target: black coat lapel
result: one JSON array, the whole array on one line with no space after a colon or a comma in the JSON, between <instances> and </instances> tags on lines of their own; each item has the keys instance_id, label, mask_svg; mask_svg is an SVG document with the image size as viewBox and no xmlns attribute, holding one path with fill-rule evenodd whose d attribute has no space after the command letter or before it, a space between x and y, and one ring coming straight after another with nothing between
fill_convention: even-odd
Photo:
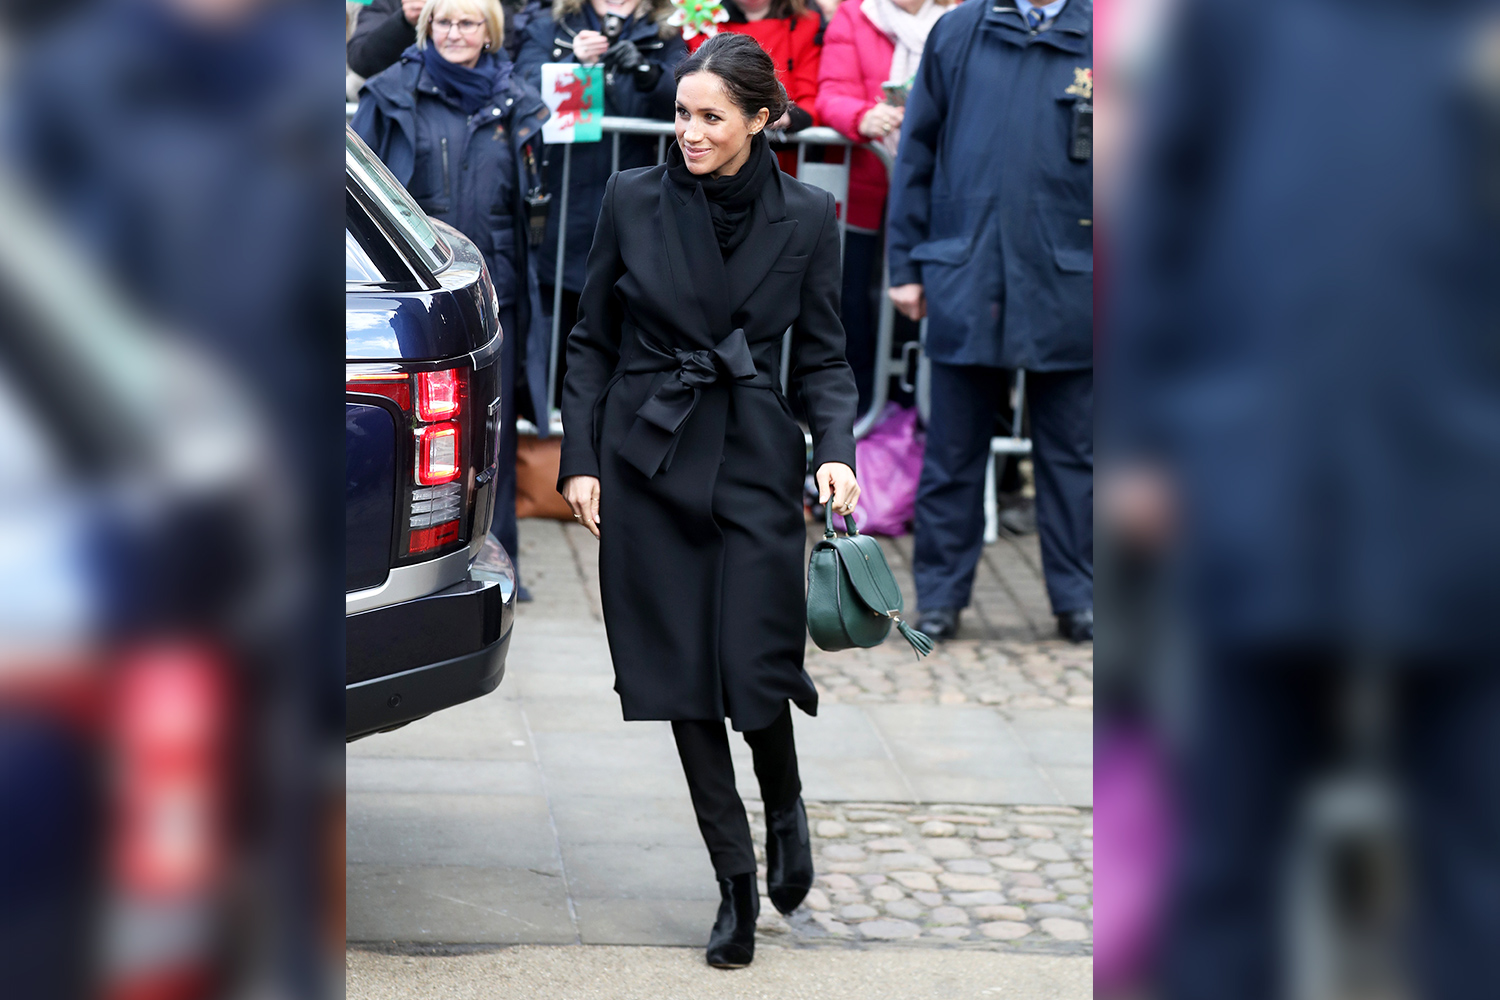
<instances>
[{"instance_id":1,"label":"black coat lapel","mask_svg":"<svg viewBox=\"0 0 1500 1000\"><path fill-rule=\"evenodd\" d=\"M781 176L779 168L764 186L753 213L750 233L727 261L728 282L727 313L731 316L740 309L764 279L797 229L797 220L785 220L785 204L781 189Z\"/></svg>"},{"instance_id":2,"label":"black coat lapel","mask_svg":"<svg viewBox=\"0 0 1500 1000\"><path fill-rule=\"evenodd\" d=\"M671 293L674 299L692 308L692 315L685 315L681 324L683 331L707 348L719 343L731 333L728 284L724 262L716 241L706 199L700 187L687 202L665 172L662 179L660 199L663 236L669 262Z\"/></svg>"}]
</instances>

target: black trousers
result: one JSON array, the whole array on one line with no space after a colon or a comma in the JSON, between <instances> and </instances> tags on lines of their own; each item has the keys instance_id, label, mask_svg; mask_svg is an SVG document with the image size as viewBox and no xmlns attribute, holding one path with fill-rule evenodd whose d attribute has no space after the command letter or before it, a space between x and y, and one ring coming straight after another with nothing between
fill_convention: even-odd
<instances>
[{"instance_id":1,"label":"black trousers","mask_svg":"<svg viewBox=\"0 0 1500 1000\"><path fill-rule=\"evenodd\" d=\"M756 872L757 866L746 812L737 791L727 732L723 721L672 721L672 727L699 826L718 878ZM778 811L792 804L801 793L789 702L771 726L742 734L752 751L754 767L766 811Z\"/></svg>"},{"instance_id":2,"label":"black trousers","mask_svg":"<svg viewBox=\"0 0 1500 1000\"><path fill-rule=\"evenodd\" d=\"M984 475L996 413L1006 412L1012 373L1006 369L931 363L931 411L924 460L915 506L913 570L919 609L967 607L983 545ZM1059 614L1093 606L1093 373L1087 370L1027 373L1027 403L1030 415L1036 488L1036 513L1045 582L1053 612Z\"/></svg>"}]
</instances>

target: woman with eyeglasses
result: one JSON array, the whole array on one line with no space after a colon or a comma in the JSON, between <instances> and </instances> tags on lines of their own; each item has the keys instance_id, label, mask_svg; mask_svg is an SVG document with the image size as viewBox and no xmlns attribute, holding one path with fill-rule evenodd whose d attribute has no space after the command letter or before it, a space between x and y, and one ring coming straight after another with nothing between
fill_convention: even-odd
<instances>
[{"instance_id":1,"label":"woman with eyeglasses","mask_svg":"<svg viewBox=\"0 0 1500 1000\"><path fill-rule=\"evenodd\" d=\"M541 319L532 260L527 197L539 188L541 124L549 114L538 92L518 74L503 48L503 15L497 0L429 0L416 22L416 41L397 62L365 83L352 125L428 215L454 226L476 244L485 257L499 303L503 340L498 490L492 532L514 559L517 552L515 505L515 386L526 356L547 358L549 334ZM531 387L531 399L544 399L545 385Z\"/></svg>"}]
</instances>

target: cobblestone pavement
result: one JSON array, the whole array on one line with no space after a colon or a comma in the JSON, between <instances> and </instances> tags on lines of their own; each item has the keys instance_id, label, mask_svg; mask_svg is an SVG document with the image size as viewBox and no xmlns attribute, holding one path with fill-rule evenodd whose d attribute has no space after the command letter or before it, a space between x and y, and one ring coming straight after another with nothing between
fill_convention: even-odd
<instances>
[{"instance_id":1,"label":"cobblestone pavement","mask_svg":"<svg viewBox=\"0 0 1500 1000\"><path fill-rule=\"evenodd\" d=\"M905 641L897 637L876 648L826 653L809 644L805 664L822 698L831 703L843 702L952 704L979 703L1005 709L1027 709L1068 707L1091 710L1093 702L1093 662L1091 646L1076 646L1059 640L1036 642L958 640L939 645L930 656L918 661Z\"/></svg>"},{"instance_id":2,"label":"cobblestone pavement","mask_svg":"<svg viewBox=\"0 0 1500 1000\"><path fill-rule=\"evenodd\" d=\"M1092 946L1092 812L1068 807L992 807L956 804L848 803L807 802L818 877L804 904L786 918L778 914L763 894L759 929L762 939L803 944L838 942L910 942L941 946L975 946L1086 955ZM764 859L763 806L748 801L759 859ZM763 893L765 868L759 869Z\"/></svg>"}]
</instances>

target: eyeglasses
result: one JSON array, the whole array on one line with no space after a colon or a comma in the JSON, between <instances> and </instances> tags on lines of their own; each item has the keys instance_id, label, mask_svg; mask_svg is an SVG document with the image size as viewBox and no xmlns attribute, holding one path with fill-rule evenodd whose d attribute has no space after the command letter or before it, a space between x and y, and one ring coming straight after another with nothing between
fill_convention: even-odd
<instances>
[{"instance_id":1,"label":"eyeglasses","mask_svg":"<svg viewBox=\"0 0 1500 1000\"><path fill-rule=\"evenodd\" d=\"M446 18L432 21L432 26L434 33L443 34L451 33L455 28L463 35L472 36L485 26L483 21L476 21L468 20L454 21Z\"/></svg>"}]
</instances>

